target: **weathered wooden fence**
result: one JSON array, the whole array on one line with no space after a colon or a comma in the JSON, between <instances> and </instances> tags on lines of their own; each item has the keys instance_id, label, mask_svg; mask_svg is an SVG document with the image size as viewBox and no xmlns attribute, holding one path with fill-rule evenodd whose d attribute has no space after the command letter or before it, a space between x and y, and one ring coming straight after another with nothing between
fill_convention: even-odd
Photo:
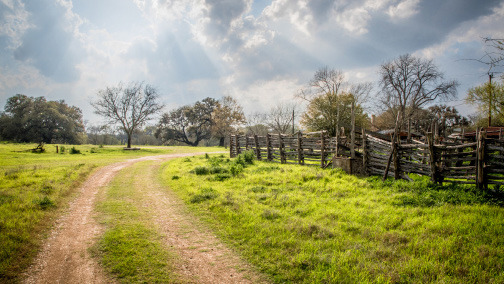
<instances>
[{"instance_id":1,"label":"weathered wooden fence","mask_svg":"<svg viewBox=\"0 0 504 284\"><path fill-rule=\"evenodd\" d=\"M339 143L336 143L336 137L330 137L324 132L315 132L303 134L299 132L295 135L273 134L268 134L265 136L253 136L231 135L230 140L230 156L233 157L247 150L253 150L258 160L265 160L290 164L313 165L319 165L324 168L328 166L334 155L352 157L352 147L354 150L361 146L362 137L357 137L356 142L352 145L345 136L339 137ZM361 155L357 151L355 155Z\"/></svg>"},{"instance_id":2,"label":"weathered wooden fence","mask_svg":"<svg viewBox=\"0 0 504 284\"><path fill-rule=\"evenodd\" d=\"M247 150L253 150L258 160L264 160L289 164L316 165L324 168L331 164L333 156L357 158L357 162L361 163L364 173L370 175L386 175L391 177L409 179L407 174L414 173L430 177L435 182L441 182L475 184L482 189L490 184L504 185L504 139L487 139L484 131L479 133L476 142L465 143L461 142L446 144L435 144L432 135L427 135L426 143L418 142L410 144L402 144L398 142L388 141L377 135L363 131L356 134L356 138L352 144L346 136L340 136L338 143L335 137L328 137L325 132L299 133L294 135L270 134L263 136L252 136L230 135L230 155L233 157Z\"/></svg>"},{"instance_id":3,"label":"weathered wooden fence","mask_svg":"<svg viewBox=\"0 0 504 284\"><path fill-rule=\"evenodd\" d=\"M475 184L482 188L492 184L504 185L504 139L487 139L484 132L479 132L476 142L453 144L435 144L432 135L427 135L427 143L401 144L380 139L367 134L364 139L363 160L365 170L371 175L385 175L397 178L409 179L405 174L414 173L430 177L435 182L440 183L444 182L470 184ZM386 171L388 158L392 158L388 172Z\"/></svg>"}]
</instances>

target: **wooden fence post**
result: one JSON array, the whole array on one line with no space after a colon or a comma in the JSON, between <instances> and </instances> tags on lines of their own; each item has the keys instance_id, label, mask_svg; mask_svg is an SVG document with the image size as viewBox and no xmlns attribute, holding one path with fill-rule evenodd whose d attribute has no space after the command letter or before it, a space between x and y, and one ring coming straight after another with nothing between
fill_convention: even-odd
<instances>
[{"instance_id":1,"label":"wooden fence post","mask_svg":"<svg viewBox=\"0 0 504 284\"><path fill-rule=\"evenodd\" d=\"M238 133L235 137L236 141L236 155L239 155L241 152L239 138L240 140Z\"/></svg>"},{"instance_id":2,"label":"wooden fence post","mask_svg":"<svg viewBox=\"0 0 504 284\"><path fill-rule=\"evenodd\" d=\"M297 135L297 150L298 160L298 164L303 165L304 165L303 144L302 146L302 136L301 132L298 132Z\"/></svg>"},{"instance_id":3,"label":"wooden fence post","mask_svg":"<svg viewBox=\"0 0 504 284\"><path fill-rule=\"evenodd\" d=\"M434 135L432 132L428 133L427 134L427 139L429 151L430 165L431 176L431 180L436 183L438 179L438 173L436 165L436 154L434 144Z\"/></svg>"},{"instance_id":4,"label":"wooden fence post","mask_svg":"<svg viewBox=\"0 0 504 284\"><path fill-rule=\"evenodd\" d=\"M350 134L351 138L350 149L350 155L353 160L355 157L355 134L356 129L355 128L355 100L353 97L351 107L351 129Z\"/></svg>"},{"instance_id":5,"label":"wooden fence post","mask_svg":"<svg viewBox=\"0 0 504 284\"><path fill-rule=\"evenodd\" d=\"M485 142L486 134L482 129L477 135L477 154L476 183L478 188L482 190L487 188L487 182L485 174Z\"/></svg>"},{"instance_id":6,"label":"wooden fence post","mask_svg":"<svg viewBox=\"0 0 504 284\"><path fill-rule=\"evenodd\" d=\"M368 156L367 143L367 139L364 127L362 130L362 141L363 159L363 166L364 174L367 175L368 175Z\"/></svg>"},{"instance_id":7,"label":"wooden fence post","mask_svg":"<svg viewBox=\"0 0 504 284\"><path fill-rule=\"evenodd\" d=\"M259 142L258 136L256 135L254 135L254 137L255 147L257 160L261 160L261 152Z\"/></svg>"},{"instance_id":8,"label":"wooden fence post","mask_svg":"<svg viewBox=\"0 0 504 284\"><path fill-rule=\"evenodd\" d=\"M266 134L267 154L267 159L268 161L272 161L272 146L270 134L268 134L270 133Z\"/></svg>"},{"instance_id":9,"label":"wooden fence post","mask_svg":"<svg viewBox=\"0 0 504 284\"><path fill-rule=\"evenodd\" d=\"M325 133L323 132L321 132L321 168L324 168L325 166Z\"/></svg>"},{"instance_id":10,"label":"wooden fence post","mask_svg":"<svg viewBox=\"0 0 504 284\"><path fill-rule=\"evenodd\" d=\"M282 164L286 163L286 157L285 148L282 136L281 134L278 134L279 144L280 159Z\"/></svg>"},{"instance_id":11,"label":"wooden fence post","mask_svg":"<svg viewBox=\"0 0 504 284\"><path fill-rule=\"evenodd\" d=\"M399 147L398 142L394 141L393 144L393 154L394 172L394 177L396 180L400 179L400 156L398 152L399 151Z\"/></svg>"},{"instance_id":12,"label":"wooden fence post","mask_svg":"<svg viewBox=\"0 0 504 284\"><path fill-rule=\"evenodd\" d=\"M233 135L230 135L230 149L229 147L230 154L230 158L233 158L234 157L233 152Z\"/></svg>"}]
</instances>

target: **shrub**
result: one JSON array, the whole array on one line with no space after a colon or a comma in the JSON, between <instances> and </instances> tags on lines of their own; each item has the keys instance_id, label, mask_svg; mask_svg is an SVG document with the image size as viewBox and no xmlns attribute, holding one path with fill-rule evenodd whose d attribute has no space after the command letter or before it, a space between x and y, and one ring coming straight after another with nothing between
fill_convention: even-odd
<instances>
[{"instance_id":1,"label":"shrub","mask_svg":"<svg viewBox=\"0 0 504 284\"><path fill-rule=\"evenodd\" d=\"M224 162L222 158L214 157L210 157L212 158L208 159L208 163L213 167L217 167L221 165Z\"/></svg>"},{"instance_id":2,"label":"shrub","mask_svg":"<svg viewBox=\"0 0 504 284\"><path fill-rule=\"evenodd\" d=\"M210 173L210 171L207 167L201 166L196 167L194 170L193 170L196 175L206 175Z\"/></svg>"},{"instance_id":3,"label":"shrub","mask_svg":"<svg viewBox=\"0 0 504 284\"><path fill-rule=\"evenodd\" d=\"M38 201L38 205L44 210L48 209L52 207L55 207L55 204L49 197L45 196L40 200Z\"/></svg>"},{"instance_id":4,"label":"shrub","mask_svg":"<svg viewBox=\"0 0 504 284\"><path fill-rule=\"evenodd\" d=\"M242 155L244 160L245 164L250 164L251 166L254 162L255 157L255 153L252 151L247 151L239 155Z\"/></svg>"},{"instance_id":5,"label":"shrub","mask_svg":"<svg viewBox=\"0 0 504 284\"><path fill-rule=\"evenodd\" d=\"M232 177L229 173L218 173L220 174L216 174L213 179L215 181L223 181Z\"/></svg>"},{"instance_id":6,"label":"shrub","mask_svg":"<svg viewBox=\"0 0 504 284\"><path fill-rule=\"evenodd\" d=\"M229 171L225 168L218 166L214 166L210 168L210 172L211 174L215 174L228 173Z\"/></svg>"},{"instance_id":7,"label":"shrub","mask_svg":"<svg viewBox=\"0 0 504 284\"><path fill-rule=\"evenodd\" d=\"M177 180L181 178L180 177L176 175L175 175L174 176L173 175L171 179L173 180Z\"/></svg>"},{"instance_id":8,"label":"shrub","mask_svg":"<svg viewBox=\"0 0 504 284\"><path fill-rule=\"evenodd\" d=\"M219 193L212 188L204 188L199 190L199 193L195 194L191 199L190 202L193 203L198 203L213 199L217 198Z\"/></svg>"},{"instance_id":9,"label":"shrub","mask_svg":"<svg viewBox=\"0 0 504 284\"><path fill-rule=\"evenodd\" d=\"M229 172L234 176L236 176L243 172L244 168L242 164L238 163L233 163L230 167Z\"/></svg>"},{"instance_id":10,"label":"shrub","mask_svg":"<svg viewBox=\"0 0 504 284\"><path fill-rule=\"evenodd\" d=\"M81 151L74 147L72 147L69 152L71 154L81 154Z\"/></svg>"},{"instance_id":11,"label":"shrub","mask_svg":"<svg viewBox=\"0 0 504 284\"><path fill-rule=\"evenodd\" d=\"M65 146L61 146L60 148L60 152L61 154L65 153L66 149Z\"/></svg>"}]
</instances>

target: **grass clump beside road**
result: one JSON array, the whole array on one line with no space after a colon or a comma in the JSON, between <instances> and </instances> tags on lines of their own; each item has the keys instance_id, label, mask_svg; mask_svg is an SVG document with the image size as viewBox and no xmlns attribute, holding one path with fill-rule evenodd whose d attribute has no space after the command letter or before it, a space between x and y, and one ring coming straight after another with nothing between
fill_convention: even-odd
<instances>
[{"instance_id":1,"label":"grass clump beside road","mask_svg":"<svg viewBox=\"0 0 504 284\"><path fill-rule=\"evenodd\" d=\"M486 194L464 186L435 186L424 178L416 177L414 182L400 181L381 181L377 178L358 178L336 170L325 170L314 167L258 162L246 163L244 156L234 159L227 159L223 155L173 160L165 163L162 172L165 184L179 195L190 207L215 228L216 233L236 247L249 260L268 274L275 282L316 283L422 283L429 282L452 283L504 283L504 210L500 193ZM223 174L228 176L224 179L217 177Z\"/></svg>"},{"instance_id":2,"label":"grass clump beside road","mask_svg":"<svg viewBox=\"0 0 504 284\"><path fill-rule=\"evenodd\" d=\"M223 148L169 147L151 147L136 151L124 151L121 146L108 146L100 147L92 145L59 145L59 153L56 153L56 145L45 145L45 151L41 153L33 153L30 149L36 148L37 144L26 144L0 143L0 282L16 282L21 272L26 268L37 251L42 240L51 226L53 220L67 204L75 190L95 168L130 158L135 158L143 156L186 152L215 151L221 151Z\"/></svg>"},{"instance_id":3,"label":"grass clump beside road","mask_svg":"<svg viewBox=\"0 0 504 284\"><path fill-rule=\"evenodd\" d=\"M121 171L106 191L104 200L97 207L101 215L100 220L106 225L106 231L93 250L107 271L123 283L180 283L179 278L173 271L172 265L176 262L174 255L170 253L168 249L163 247L160 235L153 226L148 212L142 210L143 186L135 185L135 177L140 176L145 163L139 163Z\"/></svg>"}]
</instances>

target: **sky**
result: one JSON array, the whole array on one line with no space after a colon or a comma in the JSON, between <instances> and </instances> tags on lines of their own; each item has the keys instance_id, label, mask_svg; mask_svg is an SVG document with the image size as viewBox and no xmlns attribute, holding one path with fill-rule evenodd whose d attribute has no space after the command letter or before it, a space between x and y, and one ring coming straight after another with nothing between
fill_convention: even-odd
<instances>
[{"instance_id":1,"label":"sky","mask_svg":"<svg viewBox=\"0 0 504 284\"><path fill-rule=\"evenodd\" d=\"M246 113L265 112L277 104L300 102L294 95L309 82L318 68L327 67L343 71L347 80L352 83L371 82L375 85L371 97L378 95L378 71L380 65L406 53L433 61L445 75L445 80L459 80L458 97L446 103L457 107L463 115L475 114L475 107L464 103L467 90L488 80L488 67L472 59L478 59L490 50L483 42L483 37L504 38L504 0L275 0L271 1L255 0L0 0L0 111L9 97L19 94L37 97L44 96L49 100L63 100L82 109L84 119L90 124L101 123L101 118L94 114L90 102L97 99L99 90L122 83L143 82L157 88L166 111L209 97L217 98L230 95L239 101ZM375 111L370 104L369 112Z\"/></svg>"}]
</instances>

